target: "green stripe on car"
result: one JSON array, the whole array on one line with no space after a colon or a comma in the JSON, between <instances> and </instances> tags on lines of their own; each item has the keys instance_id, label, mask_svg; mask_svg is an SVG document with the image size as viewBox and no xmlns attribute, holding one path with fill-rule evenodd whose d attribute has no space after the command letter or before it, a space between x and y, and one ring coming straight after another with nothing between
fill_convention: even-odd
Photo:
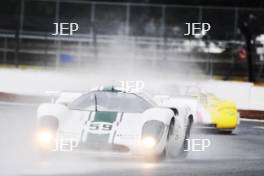
<instances>
[{"instance_id":1,"label":"green stripe on car","mask_svg":"<svg viewBox=\"0 0 264 176\"><path fill-rule=\"evenodd\" d=\"M116 121L117 115L119 113L115 112L99 111L97 111L94 118L93 122L105 122L112 123Z\"/></svg>"}]
</instances>

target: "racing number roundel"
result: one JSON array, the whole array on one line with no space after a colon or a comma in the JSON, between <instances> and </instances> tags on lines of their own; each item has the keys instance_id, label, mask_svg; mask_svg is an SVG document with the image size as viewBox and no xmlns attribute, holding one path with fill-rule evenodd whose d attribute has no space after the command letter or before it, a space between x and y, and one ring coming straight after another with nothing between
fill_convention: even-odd
<instances>
[{"instance_id":1,"label":"racing number roundel","mask_svg":"<svg viewBox=\"0 0 264 176\"><path fill-rule=\"evenodd\" d=\"M109 133L112 129L112 123L104 122L92 122L88 125L87 129L88 127L88 132L90 133L101 134L105 134Z\"/></svg>"}]
</instances>

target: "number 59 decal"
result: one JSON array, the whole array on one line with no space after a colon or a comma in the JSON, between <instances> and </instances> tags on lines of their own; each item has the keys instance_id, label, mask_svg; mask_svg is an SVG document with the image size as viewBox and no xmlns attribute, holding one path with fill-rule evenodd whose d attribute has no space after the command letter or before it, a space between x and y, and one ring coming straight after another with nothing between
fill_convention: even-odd
<instances>
[{"instance_id":1,"label":"number 59 decal","mask_svg":"<svg viewBox=\"0 0 264 176\"><path fill-rule=\"evenodd\" d=\"M112 129L112 125L111 123L103 122L91 122L88 126L88 128L87 126L89 132L92 133L102 134L109 133Z\"/></svg>"}]
</instances>

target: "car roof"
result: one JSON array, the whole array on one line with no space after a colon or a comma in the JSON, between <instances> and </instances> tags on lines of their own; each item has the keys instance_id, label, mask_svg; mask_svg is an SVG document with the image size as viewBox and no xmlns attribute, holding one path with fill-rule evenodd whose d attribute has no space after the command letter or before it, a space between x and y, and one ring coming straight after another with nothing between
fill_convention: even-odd
<instances>
[{"instance_id":1,"label":"car roof","mask_svg":"<svg viewBox=\"0 0 264 176\"><path fill-rule=\"evenodd\" d=\"M120 92L128 94L133 94L141 98L155 106L158 104L153 100L153 99L151 95L146 93L147 92L139 91L141 92L129 91L125 90L120 87L116 87L111 85L109 86L100 86L96 88L92 89L88 92L85 93L88 93L97 91L106 92Z\"/></svg>"}]
</instances>

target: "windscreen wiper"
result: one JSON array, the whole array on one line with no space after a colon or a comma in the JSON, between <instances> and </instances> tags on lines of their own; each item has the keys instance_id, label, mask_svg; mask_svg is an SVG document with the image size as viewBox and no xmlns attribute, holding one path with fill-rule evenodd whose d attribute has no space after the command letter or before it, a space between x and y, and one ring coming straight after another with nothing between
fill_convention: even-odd
<instances>
[{"instance_id":1,"label":"windscreen wiper","mask_svg":"<svg viewBox=\"0 0 264 176\"><path fill-rule=\"evenodd\" d=\"M97 111L97 99L96 94L94 94L94 98L95 106L95 111Z\"/></svg>"}]
</instances>

